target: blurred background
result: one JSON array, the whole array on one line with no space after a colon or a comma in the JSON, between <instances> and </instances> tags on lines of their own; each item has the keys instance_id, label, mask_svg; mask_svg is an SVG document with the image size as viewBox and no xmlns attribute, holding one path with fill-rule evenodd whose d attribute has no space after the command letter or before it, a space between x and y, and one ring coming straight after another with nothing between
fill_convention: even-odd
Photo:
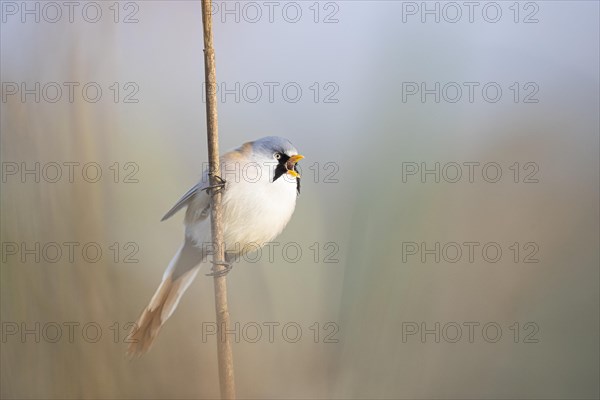
<instances>
[{"instance_id":1,"label":"blurred background","mask_svg":"<svg viewBox=\"0 0 600 400\"><path fill-rule=\"evenodd\" d=\"M273 251L237 264L228 279L231 320L240 327L232 335L238 397L248 398L599 398L599 6L597 1L475 2L471 9L462 3L381 1L287 2L227 2L214 3L214 30L219 88L219 132L222 151L268 134L288 137L304 156L302 188L295 214ZM182 214L160 224L160 218L199 177L207 156L204 101L201 8L199 1L79 2L75 4L2 1L1 50L1 323L1 398L214 398L219 396L215 336L210 334L215 319L212 279L199 274L148 355L133 361L124 358L128 330L153 293L183 236Z\"/></svg>"}]
</instances>

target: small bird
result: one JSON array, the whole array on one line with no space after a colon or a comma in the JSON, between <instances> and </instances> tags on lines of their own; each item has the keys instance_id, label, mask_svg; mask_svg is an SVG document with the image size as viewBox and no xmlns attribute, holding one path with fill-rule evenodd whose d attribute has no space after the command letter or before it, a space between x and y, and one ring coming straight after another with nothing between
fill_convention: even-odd
<instances>
[{"instance_id":1,"label":"small bird","mask_svg":"<svg viewBox=\"0 0 600 400\"><path fill-rule=\"evenodd\" d=\"M286 138L269 136L245 144L220 156L221 176L224 182L222 198L222 217L225 251L225 262L230 262L240 255L258 248L271 241L282 232L292 216L300 190L300 176L297 169L297 162L304 158ZM139 356L148 351L166 320L172 315L182 296L197 274L201 263L212 253L209 184L208 170L205 170L199 183L192 187L161 219L166 220L183 208L187 207L185 218L185 240L169 264L158 288L136 323L130 336L131 342L126 352L131 356Z\"/></svg>"}]
</instances>

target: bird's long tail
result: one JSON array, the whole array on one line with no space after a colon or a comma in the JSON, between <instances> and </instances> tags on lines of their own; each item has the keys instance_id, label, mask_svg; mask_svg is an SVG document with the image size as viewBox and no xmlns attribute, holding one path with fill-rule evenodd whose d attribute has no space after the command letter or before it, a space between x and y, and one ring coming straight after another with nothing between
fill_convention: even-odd
<instances>
[{"instance_id":1,"label":"bird's long tail","mask_svg":"<svg viewBox=\"0 0 600 400\"><path fill-rule=\"evenodd\" d=\"M130 342L126 353L131 357L140 356L149 350L166 320L172 315L182 296L195 277L199 269L198 265L202 260L202 254L187 240L172 260L164 274L162 281L149 303L143 311L129 336Z\"/></svg>"}]
</instances>

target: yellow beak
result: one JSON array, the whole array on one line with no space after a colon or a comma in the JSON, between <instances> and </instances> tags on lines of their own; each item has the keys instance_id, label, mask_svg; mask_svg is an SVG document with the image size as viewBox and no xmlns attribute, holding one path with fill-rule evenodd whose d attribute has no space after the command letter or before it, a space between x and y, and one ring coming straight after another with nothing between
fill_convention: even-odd
<instances>
[{"instance_id":1,"label":"yellow beak","mask_svg":"<svg viewBox=\"0 0 600 400\"><path fill-rule=\"evenodd\" d=\"M294 170L294 165L305 157L301 155L295 155L290 157L288 161L286 162L287 174L288 174L295 178L300 178L300 174Z\"/></svg>"},{"instance_id":2,"label":"yellow beak","mask_svg":"<svg viewBox=\"0 0 600 400\"><path fill-rule=\"evenodd\" d=\"M295 164L304 158L304 156L300 155L294 155L289 158L288 162L292 162L290 163Z\"/></svg>"}]
</instances>

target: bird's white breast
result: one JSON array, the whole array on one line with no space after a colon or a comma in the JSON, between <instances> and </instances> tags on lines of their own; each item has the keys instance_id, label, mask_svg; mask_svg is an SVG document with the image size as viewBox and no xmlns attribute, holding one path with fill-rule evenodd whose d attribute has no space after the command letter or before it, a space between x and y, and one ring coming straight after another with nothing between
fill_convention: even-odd
<instances>
[{"instance_id":1,"label":"bird's white breast","mask_svg":"<svg viewBox=\"0 0 600 400\"><path fill-rule=\"evenodd\" d=\"M297 194L295 178L285 174L273 182L272 165L257 162L253 162L251 167L241 166L235 176L228 174L225 178L227 185L222 199L223 211L224 238L227 251L231 252L251 250L273 240L285 227L289 221L295 208ZM210 241L210 217L194 226L188 226L187 232L197 244Z\"/></svg>"}]
</instances>

